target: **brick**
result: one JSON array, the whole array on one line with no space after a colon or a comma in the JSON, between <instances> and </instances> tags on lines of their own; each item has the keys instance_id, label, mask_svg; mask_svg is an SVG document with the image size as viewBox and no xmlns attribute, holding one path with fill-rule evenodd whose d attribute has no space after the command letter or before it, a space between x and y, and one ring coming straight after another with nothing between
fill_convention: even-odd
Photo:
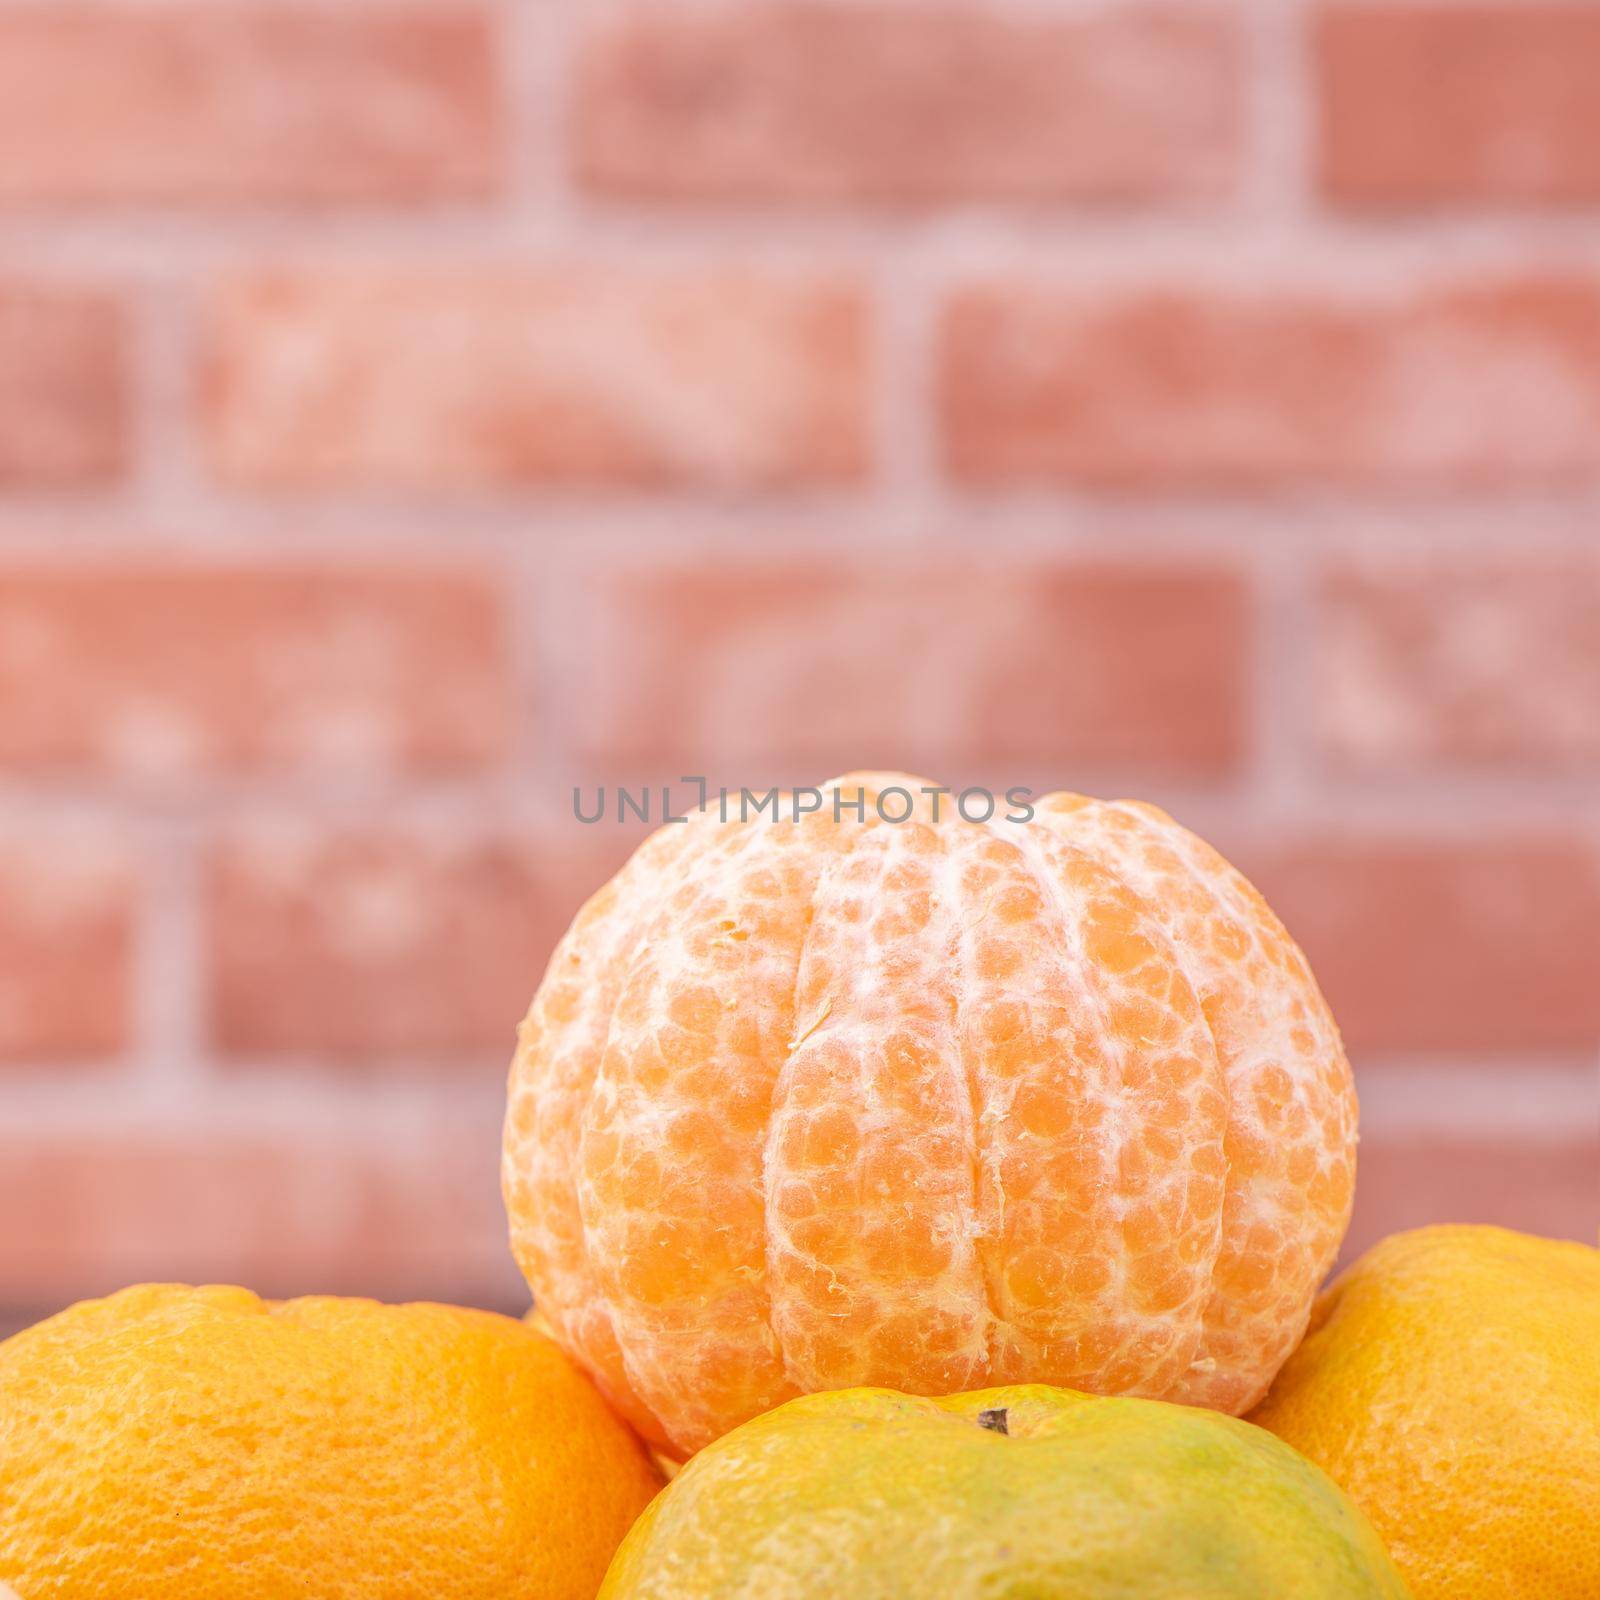
<instances>
[{"instance_id":1,"label":"brick","mask_svg":"<svg viewBox=\"0 0 1600 1600\"><path fill-rule=\"evenodd\" d=\"M0 832L0 1067L113 1056L128 1049L132 1025L132 978L138 887L129 861L119 845L95 832L58 827L30 831L19 826Z\"/></svg>"},{"instance_id":2,"label":"brick","mask_svg":"<svg viewBox=\"0 0 1600 1600\"><path fill-rule=\"evenodd\" d=\"M487 193L499 176L501 131L489 29L478 11L451 6L342 11L337 7L172 5L9 7L0 12L0 203L412 201Z\"/></svg>"},{"instance_id":3,"label":"brick","mask_svg":"<svg viewBox=\"0 0 1600 1600\"><path fill-rule=\"evenodd\" d=\"M1239 861L1303 945L1354 1055L1415 1052L1481 1056L1497 1052L1593 1052L1600 1041L1600 986L1596 982L1595 929L1600 926L1600 865L1582 843L1554 838L1420 842L1395 839L1332 841L1254 858L1242 851Z\"/></svg>"},{"instance_id":4,"label":"brick","mask_svg":"<svg viewBox=\"0 0 1600 1600\"><path fill-rule=\"evenodd\" d=\"M743 487L857 481L868 455L867 326L862 296L844 281L737 271L643 272L575 267L540 270L267 274L228 282L218 297L213 321L207 421L212 461L223 478L247 486L440 491L527 487Z\"/></svg>"},{"instance_id":5,"label":"brick","mask_svg":"<svg viewBox=\"0 0 1600 1600\"><path fill-rule=\"evenodd\" d=\"M263 823L225 839L209 865L206 885L211 1041L226 1057L296 1057L371 1065L509 1060L515 1034L555 942L581 904L607 875L592 855L606 840L577 840L567 835L543 852L530 840L452 832L445 839L414 829L317 831L309 825Z\"/></svg>"},{"instance_id":6,"label":"brick","mask_svg":"<svg viewBox=\"0 0 1600 1600\"><path fill-rule=\"evenodd\" d=\"M1321 183L1340 202L1379 206L1512 203L1591 204L1600 200L1600 95L1596 91L1596 62L1600 60L1600 13L1590 4L1545 4L1530 0L1517 4L1335 5L1323 9L1317 31Z\"/></svg>"},{"instance_id":7,"label":"brick","mask_svg":"<svg viewBox=\"0 0 1600 1600\"><path fill-rule=\"evenodd\" d=\"M188 566L153 560L67 570L40 566L0 568L0 767L18 771L83 770L176 788L194 779L229 774L369 776L482 768L499 760L508 746L515 707L505 623L489 583L450 569Z\"/></svg>"},{"instance_id":8,"label":"brick","mask_svg":"<svg viewBox=\"0 0 1600 1600\"><path fill-rule=\"evenodd\" d=\"M0 1133L0 1303L41 1313L139 1281L236 1282L273 1297L322 1292L474 1302L513 1311L525 1308L528 1300L505 1246L504 1218L498 1194L498 1105L474 1117L452 1107L426 1119L333 1113L312 1098L301 1106L292 1129L118 1127L114 1132Z\"/></svg>"},{"instance_id":9,"label":"brick","mask_svg":"<svg viewBox=\"0 0 1600 1600\"><path fill-rule=\"evenodd\" d=\"M1212 777L1237 765L1246 739L1245 680L1250 649L1247 597L1238 578L1222 569L1176 565L1158 571L1059 563L976 563L919 555L915 560L851 565L811 558L764 566L661 566L595 574L580 619L586 698L580 736L589 754L638 782L690 772L720 773L736 784L758 777L810 782L855 765L922 766L939 778L968 763L1009 763L1023 783L1023 764L1045 760Z\"/></svg>"},{"instance_id":10,"label":"brick","mask_svg":"<svg viewBox=\"0 0 1600 1600\"><path fill-rule=\"evenodd\" d=\"M1530 772L1600 767L1600 563L1590 559L1551 561L1526 557L1335 566L1322 581L1316 702L1321 709L1323 747L1332 762L1353 770L1418 769L1457 765Z\"/></svg>"},{"instance_id":11,"label":"brick","mask_svg":"<svg viewBox=\"0 0 1600 1600\"><path fill-rule=\"evenodd\" d=\"M1600 1126L1593 1125L1543 1139L1363 1139L1359 1153L1354 1215L1339 1264L1346 1265L1388 1233L1439 1223L1491 1224L1545 1236L1575 1239L1593 1246L1600 1209Z\"/></svg>"},{"instance_id":12,"label":"brick","mask_svg":"<svg viewBox=\"0 0 1600 1600\"><path fill-rule=\"evenodd\" d=\"M67 288L10 282L0 283L0 489L102 486L120 476L128 453L129 427L125 340L121 309L109 295Z\"/></svg>"},{"instance_id":13,"label":"brick","mask_svg":"<svg viewBox=\"0 0 1600 1600\"><path fill-rule=\"evenodd\" d=\"M1600 477L1600 279L1546 276L1424 282L1403 290L1325 295L1307 287L1073 287L994 281L959 291L945 319L940 379L944 453L957 478L980 485L1063 482L1115 489L1264 491L1314 486L1482 489L1587 484Z\"/></svg>"},{"instance_id":14,"label":"brick","mask_svg":"<svg viewBox=\"0 0 1600 1600\"><path fill-rule=\"evenodd\" d=\"M1084 15L1004 14L964 5L759 3L668 8L636 5L591 29L579 60L575 156L582 181L602 193L655 200L921 203L964 199L1036 202L1214 198L1230 188L1240 152L1240 43L1232 15L1206 8L1128 6Z\"/></svg>"}]
</instances>

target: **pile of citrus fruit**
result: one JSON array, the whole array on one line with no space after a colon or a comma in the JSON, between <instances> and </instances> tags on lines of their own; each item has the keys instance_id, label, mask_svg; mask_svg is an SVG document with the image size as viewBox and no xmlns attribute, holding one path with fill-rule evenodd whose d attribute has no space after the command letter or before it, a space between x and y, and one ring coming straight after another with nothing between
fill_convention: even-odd
<instances>
[{"instance_id":1,"label":"pile of citrus fruit","mask_svg":"<svg viewBox=\"0 0 1600 1600\"><path fill-rule=\"evenodd\" d=\"M935 787L899 774L836 779L813 809L729 816L716 806L661 829L579 913L525 1018L511 1075L503 1177L513 1245L538 1307L528 1322L457 1308L330 1299L266 1303L241 1288L142 1286L74 1307L0 1345L0 1600L791 1600L844 1594L860 1600L1340 1600L1600 1597L1600 1250L1476 1227L1435 1227L1385 1240L1316 1297L1344 1236L1355 1178L1356 1102L1337 1031L1302 955L1256 891L1214 851L1152 806L1050 795L1023 821L969 821Z\"/></svg>"}]
</instances>

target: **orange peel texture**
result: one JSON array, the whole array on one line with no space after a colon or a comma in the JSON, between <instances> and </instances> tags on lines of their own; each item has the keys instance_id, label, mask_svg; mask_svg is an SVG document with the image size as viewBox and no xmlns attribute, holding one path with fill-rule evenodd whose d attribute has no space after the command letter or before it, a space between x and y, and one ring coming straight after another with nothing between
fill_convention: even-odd
<instances>
[{"instance_id":1,"label":"orange peel texture","mask_svg":"<svg viewBox=\"0 0 1600 1600\"><path fill-rule=\"evenodd\" d=\"M1162 1398L1239 1413L1257 1402L1297 1341L1347 1224L1354 1179L1356 1098L1337 1030L1303 956L1253 886L1206 844L1153 806L1055 793L1035 802L1032 821L965 822L945 795L936 821L925 779L869 772L825 786L868 796L866 819L830 803L798 820L720 820L713 810L659 830L582 910L556 951L522 1028L511 1074L502 1172L514 1251L548 1324L632 1422L656 1444L686 1454L796 1394L866 1384L932 1395L1021 1382ZM880 821L872 799L893 785L918 797L910 821Z\"/></svg>"}]
</instances>

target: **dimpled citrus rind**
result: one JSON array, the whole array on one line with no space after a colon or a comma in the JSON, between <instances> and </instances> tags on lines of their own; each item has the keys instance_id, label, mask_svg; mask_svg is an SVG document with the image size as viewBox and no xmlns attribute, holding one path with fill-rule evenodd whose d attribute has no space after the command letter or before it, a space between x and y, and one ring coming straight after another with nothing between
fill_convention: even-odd
<instances>
[{"instance_id":1,"label":"dimpled citrus rind","mask_svg":"<svg viewBox=\"0 0 1600 1600\"><path fill-rule=\"evenodd\" d=\"M701 1600L734 1595L790 1600L835 1593L856 1600L1013 1595L1055 1600L1404 1600L1405 1588L1369 1523L1319 1470L1269 1434L1213 1411L1134 1399L1100 1399L1042 1386L1008 1386L936 1400L866 1388L803 1397L737 1429L694 1457L633 1529L608 1573L602 1600Z\"/></svg>"},{"instance_id":2,"label":"dimpled citrus rind","mask_svg":"<svg viewBox=\"0 0 1600 1600\"><path fill-rule=\"evenodd\" d=\"M684 1455L795 1394L864 1383L938 1394L999 1382L1038 1381L1243 1410L1258 1399L1299 1334L1347 1223L1354 1173L1355 1098L1337 1031L1302 956L1259 896L1221 857L1154 807L1052 794L1026 823L968 823L946 801L937 821L924 779L856 773L827 787L866 806L825 804L794 822L700 812L658 831L581 913L556 952L523 1025L510 1079L503 1176L514 1250L549 1325L629 1419L657 1445ZM894 786L916 798L909 822L882 823L871 800Z\"/></svg>"},{"instance_id":3,"label":"dimpled citrus rind","mask_svg":"<svg viewBox=\"0 0 1600 1600\"><path fill-rule=\"evenodd\" d=\"M147 1285L76 1306L0 1344L0 1578L32 1600L337 1600L591 1600L615 1546L661 1482L642 1448L555 1344L508 1318L446 1306L315 1298L268 1304L242 1288Z\"/></svg>"},{"instance_id":4,"label":"dimpled citrus rind","mask_svg":"<svg viewBox=\"0 0 1600 1600\"><path fill-rule=\"evenodd\" d=\"M1385 1239L1354 1263L1317 1302L1309 1335L1284 1368L1254 1419L1322 1465L1376 1523L1419 1600L1591 1600L1600 1593L1600 1250L1479 1225L1424 1228Z\"/></svg>"}]
</instances>

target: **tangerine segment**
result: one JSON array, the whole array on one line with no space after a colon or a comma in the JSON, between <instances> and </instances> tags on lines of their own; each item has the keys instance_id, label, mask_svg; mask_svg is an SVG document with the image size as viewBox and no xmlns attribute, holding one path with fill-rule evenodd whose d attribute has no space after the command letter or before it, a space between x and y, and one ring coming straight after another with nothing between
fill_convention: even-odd
<instances>
[{"instance_id":1,"label":"tangerine segment","mask_svg":"<svg viewBox=\"0 0 1600 1600\"><path fill-rule=\"evenodd\" d=\"M1120 1343L1120 1277L1107 1259L1104 1240L1114 1228L1119 1110L1115 1096L1102 1092L1102 1007L1080 961L1072 959L1068 915L1015 842L990 836L966 863L962 898L982 915L963 918L959 958L967 983L961 1018L963 1055L976 1109L979 1240L996 1328L991 1340L990 1374L1037 1371L1060 1383L1090 1384Z\"/></svg>"},{"instance_id":2,"label":"tangerine segment","mask_svg":"<svg viewBox=\"0 0 1600 1600\"><path fill-rule=\"evenodd\" d=\"M697 820L664 829L581 915L535 1000L513 1067L505 1188L519 1260L558 1333L653 1436L689 1452L794 1392L868 1382L933 1393L999 1381L1045 1381L1241 1408L1263 1389L1298 1333L1348 1216L1355 1111L1347 1064L1306 964L1256 894L1221 858L1153 808L1048 796L1031 824L975 824L935 812L922 779L869 773L829 786L868 797L864 815L828 805L797 822ZM916 797L910 822L882 821L871 798L893 785Z\"/></svg>"},{"instance_id":3,"label":"tangerine segment","mask_svg":"<svg viewBox=\"0 0 1600 1600\"><path fill-rule=\"evenodd\" d=\"M993 937L1009 926L1016 959L1059 969L1065 976L1076 1051L1086 1063L1078 1084L1062 1085L1062 1056L1045 1053L1031 1069L1034 1094L1061 1104L1063 1089L1076 1101L1080 1132L1042 1140L998 1117L989 1118L985 1141L991 1153L1027 1166L1033 1157L1046 1167L1034 1193L1071 1204L1082 1193L1059 1167L1060 1158L1097 1145L1101 1176L1087 1198L1078 1282L1063 1294L1035 1277L1041 1242L1037 1235L1000 1233L1008 1284L1026 1295L1027 1317L1010 1338L1010 1362L993 1366L990 1377L1015 1371L1107 1392L1161 1392L1191 1357L1220 1236L1226 1108L1220 1070L1197 997L1184 979L1152 908L1089 854L1064 845L1041 830L1023 831L1017 850L1028 866L1052 936L1041 941L1039 920L996 907L983 917L984 934ZM1004 1049L979 1059L980 1082L999 1078L1008 1064ZM1091 1328L1062 1344L1086 1306L1093 1311ZM1002 1178L997 1197L1003 1216L1010 1198ZM1055 1237L1073 1237L1057 1213ZM1010 985L1002 981L990 992L1005 997ZM1090 1296L1085 1278L1101 1287Z\"/></svg>"},{"instance_id":4,"label":"tangerine segment","mask_svg":"<svg viewBox=\"0 0 1600 1600\"><path fill-rule=\"evenodd\" d=\"M629 1383L675 1438L715 1436L725 1415L754 1416L793 1395L769 1319L762 1161L775 1084L793 1033L794 983L816 878L831 855L844 849L852 830L816 813L776 832L752 821L718 828L634 948L580 1139L578 1189L586 1239L608 1315L622 1333Z\"/></svg>"},{"instance_id":5,"label":"tangerine segment","mask_svg":"<svg viewBox=\"0 0 1600 1600\"><path fill-rule=\"evenodd\" d=\"M1169 1398L1238 1413L1254 1405L1303 1332L1309 1301L1337 1252L1353 1198L1355 1103L1334 1023L1302 955L1258 892L1213 849L1154 806L1051 795L1039 812L1046 826L1094 851L1159 907L1184 969L1201 995L1225 1071L1231 1110L1226 1149L1230 1176L1220 1251L1196 1359Z\"/></svg>"},{"instance_id":6,"label":"tangerine segment","mask_svg":"<svg viewBox=\"0 0 1600 1600\"><path fill-rule=\"evenodd\" d=\"M937 827L920 822L868 831L819 883L810 931L798 972L798 1010L805 1034L783 1069L768 1149L766 1199L773 1240L773 1318L790 1372L803 1390L882 1381L891 1372L932 1393L963 1387L987 1362L987 1314L982 1270L976 1254L972 1113L957 1035L958 998L947 954L956 936L958 906L947 891L952 839Z\"/></svg>"},{"instance_id":7,"label":"tangerine segment","mask_svg":"<svg viewBox=\"0 0 1600 1600\"><path fill-rule=\"evenodd\" d=\"M538 1217L538 1227L513 1229L512 1246L527 1282L541 1284L540 1307L557 1339L580 1357L618 1411L658 1446L667 1442L654 1413L633 1394L609 1309L601 1299L597 1277L584 1236L576 1185L575 1159L589 1102L628 966L645 928L638 908L657 904L694 856L686 827L664 827L645 841L615 878L587 902L553 953L546 976L523 1023L510 1078L501 1178L509 1215Z\"/></svg>"}]
</instances>

